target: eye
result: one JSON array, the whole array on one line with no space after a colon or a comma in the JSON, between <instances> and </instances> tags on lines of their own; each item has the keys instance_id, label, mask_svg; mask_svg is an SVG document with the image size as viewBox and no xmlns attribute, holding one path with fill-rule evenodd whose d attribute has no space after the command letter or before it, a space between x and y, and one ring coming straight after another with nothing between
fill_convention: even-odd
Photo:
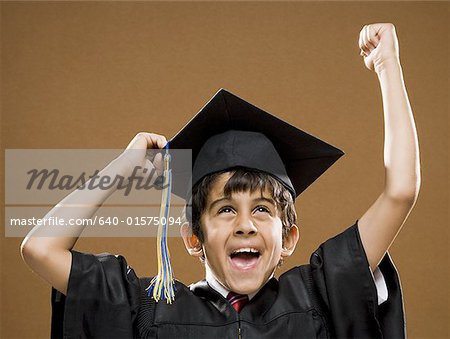
<instances>
[{"instance_id":1,"label":"eye","mask_svg":"<svg viewBox=\"0 0 450 339\"><path fill-rule=\"evenodd\" d=\"M267 207L263 206L257 206L255 209L256 212L265 212L270 214L270 210Z\"/></svg>"},{"instance_id":2,"label":"eye","mask_svg":"<svg viewBox=\"0 0 450 339\"><path fill-rule=\"evenodd\" d=\"M233 209L231 207L227 206L220 208L218 212L218 214L225 213L229 213L233 211Z\"/></svg>"}]
</instances>

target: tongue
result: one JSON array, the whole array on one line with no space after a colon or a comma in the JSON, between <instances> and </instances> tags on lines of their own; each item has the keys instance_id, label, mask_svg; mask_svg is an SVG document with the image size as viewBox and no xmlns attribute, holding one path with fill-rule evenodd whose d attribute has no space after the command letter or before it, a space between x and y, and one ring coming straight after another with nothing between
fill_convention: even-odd
<instances>
[{"instance_id":1,"label":"tongue","mask_svg":"<svg viewBox=\"0 0 450 339\"><path fill-rule=\"evenodd\" d=\"M239 268L245 268L249 267L253 265L257 262L258 258L257 256L246 253L240 253L236 255L231 259L234 264L235 265Z\"/></svg>"}]
</instances>

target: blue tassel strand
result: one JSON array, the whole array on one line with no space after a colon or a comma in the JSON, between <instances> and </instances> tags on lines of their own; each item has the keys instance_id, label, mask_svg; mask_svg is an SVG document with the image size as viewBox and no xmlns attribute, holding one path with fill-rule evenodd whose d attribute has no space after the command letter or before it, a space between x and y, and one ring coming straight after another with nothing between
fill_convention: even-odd
<instances>
[{"instance_id":1,"label":"blue tassel strand","mask_svg":"<svg viewBox=\"0 0 450 339\"><path fill-rule=\"evenodd\" d=\"M150 284L146 289L148 296L150 296L157 302L162 299L166 299L166 303L170 304L174 301L175 295L175 282L170 260L170 254L167 242L167 227L170 208L170 204L172 180L172 173L170 167L170 163L171 157L168 151L168 143L165 148L166 150L164 157L164 181L162 193L158 230L157 243L158 267L158 274L151 280Z\"/></svg>"}]
</instances>

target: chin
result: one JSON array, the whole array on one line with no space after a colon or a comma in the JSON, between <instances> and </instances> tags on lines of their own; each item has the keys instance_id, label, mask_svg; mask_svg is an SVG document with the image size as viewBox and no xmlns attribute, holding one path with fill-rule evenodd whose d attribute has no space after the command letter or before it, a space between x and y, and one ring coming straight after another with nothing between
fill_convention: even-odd
<instances>
[{"instance_id":1,"label":"chin","mask_svg":"<svg viewBox=\"0 0 450 339\"><path fill-rule=\"evenodd\" d=\"M251 294L257 292L264 284L264 282L259 279L256 282L253 278L251 281L248 281L242 280L230 286L232 291L239 294Z\"/></svg>"}]
</instances>

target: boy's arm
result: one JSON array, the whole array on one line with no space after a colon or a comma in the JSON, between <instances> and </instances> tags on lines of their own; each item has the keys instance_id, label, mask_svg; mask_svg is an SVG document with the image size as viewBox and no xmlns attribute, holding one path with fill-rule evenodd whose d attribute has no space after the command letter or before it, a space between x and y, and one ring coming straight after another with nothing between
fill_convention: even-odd
<instances>
[{"instance_id":1,"label":"boy's arm","mask_svg":"<svg viewBox=\"0 0 450 339\"><path fill-rule=\"evenodd\" d=\"M361 238L371 269L375 270L397 235L413 207L417 198L420 186L420 165L418 141L413 115L408 98L403 78L402 70L399 59L398 44L394 25L381 23L364 26L360 33L359 45L366 67L376 72L380 83L383 101L385 134L384 143L385 184L383 192L358 221L358 225Z\"/></svg>"},{"instance_id":2,"label":"boy's arm","mask_svg":"<svg viewBox=\"0 0 450 339\"><path fill-rule=\"evenodd\" d=\"M23 259L30 268L60 292L66 295L72 261L71 251L86 225L70 226L70 236L47 236L46 231L43 225L37 225L30 231L21 244L20 249ZM152 163L145 158L147 148L163 148L167 142L164 136L141 132L128 145L127 150L100 172L98 176L115 178L117 174L127 178L132 172L135 166L145 167L150 174L153 167L161 173L161 160L155 159ZM75 190L55 206L44 218L55 217L67 220L72 219L90 219L109 196L115 191L115 187L105 189L97 188L89 190Z\"/></svg>"},{"instance_id":3,"label":"boy's arm","mask_svg":"<svg viewBox=\"0 0 450 339\"><path fill-rule=\"evenodd\" d=\"M44 225L37 225L30 231L22 242L20 248L22 257L25 262L32 270L46 281L57 290L66 295L72 260L71 250L87 225L74 225L62 235L48 236L48 231ZM114 191L112 187L106 190L97 187L91 190L78 189L69 194L46 214L43 219L47 219L51 217L63 218L64 220L75 219L80 220L90 219L104 202ZM99 174L100 177L114 177L118 174L121 174L120 167L120 162L116 159L103 169Z\"/></svg>"}]
</instances>

